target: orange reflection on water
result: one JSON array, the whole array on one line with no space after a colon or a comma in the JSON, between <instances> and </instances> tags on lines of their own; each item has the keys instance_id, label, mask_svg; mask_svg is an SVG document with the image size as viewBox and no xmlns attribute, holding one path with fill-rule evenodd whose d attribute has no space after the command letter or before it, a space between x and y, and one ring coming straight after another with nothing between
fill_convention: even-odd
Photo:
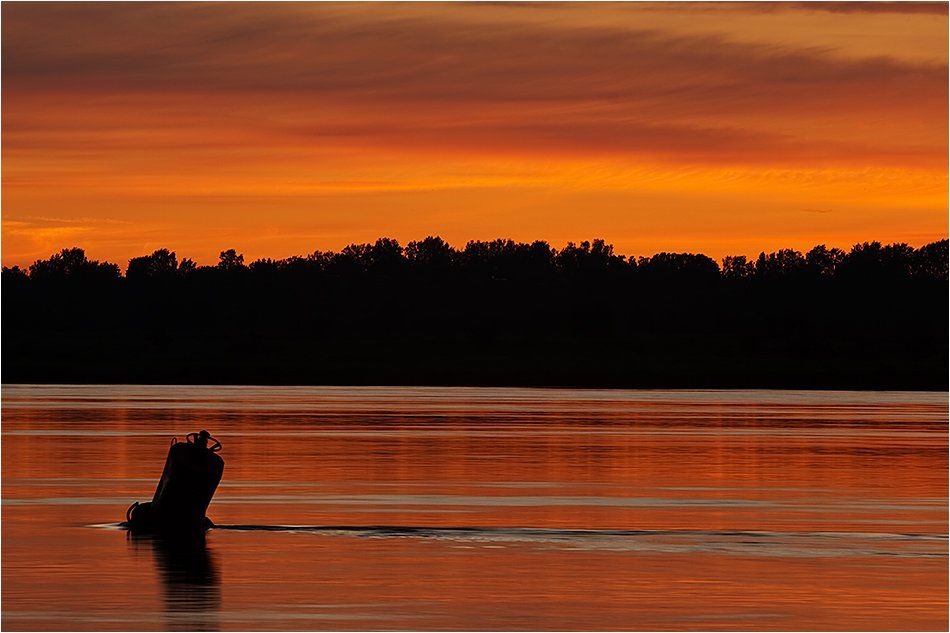
<instances>
[{"instance_id":1,"label":"orange reflection on water","mask_svg":"<svg viewBox=\"0 0 950 633\"><path fill-rule=\"evenodd\" d=\"M947 627L947 442L945 394L797 392L652 392L474 389L100 387L3 387L3 617L5 629L637 629L662 630L797 629L942 629ZM183 553L94 524L118 522L129 502L150 498L171 437L205 427L224 442L225 474L209 513L221 528L210 532L204 550Z\"/></svg>"}]
</instances>

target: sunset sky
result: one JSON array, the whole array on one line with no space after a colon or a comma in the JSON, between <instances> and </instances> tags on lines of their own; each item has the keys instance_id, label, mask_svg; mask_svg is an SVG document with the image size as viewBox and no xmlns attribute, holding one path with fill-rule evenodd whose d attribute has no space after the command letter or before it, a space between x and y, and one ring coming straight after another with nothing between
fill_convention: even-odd
<instances>
[{"instance_id":1,"label":"sunset sky","mask_svg":"<svg viewBox=\"0 0 950 633\"><path fill-rule=\"evenodd\" d=\"M512 4L3 3L2 8L3 133L2 262L23 265L65 247L82 246L91 257L120 263L163 246L208 264L225 248L236 248L249 259L310 253L389 236L405 243L434 233L460 248L470 239L548 240L553 246L602 236L624 255L687 250L717 257L823 243L843 247L865 240L905 241L915 246L947 237L947 74L948 20L946 3Z\"/></svg>"}]
</instances>

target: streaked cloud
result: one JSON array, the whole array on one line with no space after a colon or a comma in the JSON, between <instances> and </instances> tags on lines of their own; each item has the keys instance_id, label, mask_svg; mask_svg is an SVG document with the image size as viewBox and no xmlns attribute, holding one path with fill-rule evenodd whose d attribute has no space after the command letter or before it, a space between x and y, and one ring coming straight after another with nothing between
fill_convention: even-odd
<instances>
[{"instance_id":1,"label":"streaked cloud","mask_svg":"<svg viewBox=\"0 0 950 633\"><path fill-rule=\"evenodd\" d=\"M182 232L198 230L195 213L206 213L219 223L235 222L207 200L229 196L267 201L269 223L283 214L294 236L349 241L334 212L352 217L355 204L373 204L367 194L398 193L402 198L387 211L402 216L403 227L418 226L436 191L480 189L494 194L457 193L456 205L468 209L469 234L481 233L476 206L494 197L513 214L538 201L529 190L585 187L598 181L611 191L663 190L669 201L692 205L697 187L721 196L721 181L689 174L736 173L736 206L773 204L768 187L788 197L789 172L812 184L787 203L799 209L825 208L824 192L853 196L855 223L864 209L882 230L894 228L879 215L895 194L920 212L905 217L908 234L945 234L945 205L932 206L947 186L947 19L945 3L484 4L180 3L6 3L3 9L4 218L63 214L62 206L81 198L85 211ZM575 240L595 230L620 245L637 225L615 209L600 212L566 194L558 205L577 205ZM357 194L361 200L330 208L315 202L307 222L281 198ZM153 199L201 199L171 222L155 215ZM238 242L260 232L253 211L243 212L232 233ZM892 193L871 197L877 183L864 174L888 174ZM4 231L4 263L21 257ZM631 213L645 227L652 222L631 197ZM723 239L711 226L694 248ZM803 233L819 234L823 226L801 220ZM789 231L784 219L772 231ZM512 216L511 232L522 228Z\"/></svg>"}]
</instances>

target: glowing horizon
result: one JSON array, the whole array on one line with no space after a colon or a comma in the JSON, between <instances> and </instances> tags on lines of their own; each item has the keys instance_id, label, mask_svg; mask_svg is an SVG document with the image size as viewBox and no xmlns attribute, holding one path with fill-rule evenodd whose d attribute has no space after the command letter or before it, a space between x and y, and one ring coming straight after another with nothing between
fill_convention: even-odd
<instances>
[{"instance_id":1,"label":"glowing horizon","mask_svg":"<svg viewBox=\"0 0 950 633\"><path fill-rule=\"evenodd\" d=\"M601 237L626 256L685 250L715 257L825 244L845 249L860 241L906 242L916 247L947 237L947 7L946 3L671 4L11 4L3 4L3 265L23 265L76 245L93 258L125 265L129 259L165 247L202 264L213 263L222 249L234 248L251 259L299 255L392 236L404 244L436 234L457 248L474 239L546 240L554 247Z\"/></svg>"}]
</instances>

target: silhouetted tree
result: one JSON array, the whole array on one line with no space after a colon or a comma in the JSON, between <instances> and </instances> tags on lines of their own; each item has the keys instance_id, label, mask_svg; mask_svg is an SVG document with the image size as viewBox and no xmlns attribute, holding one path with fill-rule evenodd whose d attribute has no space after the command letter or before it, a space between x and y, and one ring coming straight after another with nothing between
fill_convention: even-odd
<instances>
[{"instance_id":1,"label":"silhouetted tree","mask_svg":"<svg viewBox=\"0 0 950 633\"><path fill-rule=\"evenodd\" d=\"M26 287L30 280L26 271L17 266L11 267L2 267L2 284L8 289L12 289L16 290Z\"/></svg>"},{"instance_id":2,"label":"silhouetted tree","mask_svg":"<svg viewBox=\"0 0 950 633\"><path fill-rule=\"evenodd\" d=\"M430 270L451 268L455 263L456 253L451 246L439 237L429 236L422 240L409 242L405 250L406 258L412 266L418 269L425 269Z\"/></svg>"},{"instance_id":3,"label":"silhouetted tree","mask_svg":"<svg viewBox=\"0 0 950 633\"><path fill-rule=\"evenodd\" d=\"M925 279L948 280L948 239L925 245L916 251L913 258L913 273L915 277Z\"/></svg>"},{"instance_id":4,"label":"silhouetted tree","mask_svg":"<svg viewBox=\"0 0 950 633\"><path fill-rule=\"evenodd\" d=\"M218 269L233 271L244 267L244 258L243 254L238 254L235 249L229 249L220 253L220 257L218 265Z\"/></svg>"},{"instance_id":5,"label":"silhouetted tree","mask_svg":"<svg viewBox=\"0 0 950 633\"><path fill-rule=\"evenodd\" d=\"M170 279L176 276L178 272L178 264L176 254L166 249L155 250L151 255L130 259L125 276L130 280L151 279Z\"/></svg>"},{"instance_id":6,"label":"silhouetted tree","mask_svg":"<svg viewBox=\"0 0 950 633\"><path fill-rule=\"evenodd\" d=\"M674 279L680 279L687 282L710 281L719 277L720 273L718 265L713 259L701 254L677 253L660 253L650 257L640 257L638 264L638 274L649 279L668 281Z\"/></svg>"},{"instance_id":7,"label":"silhouetted tree","mask_svg":"<svg viewBox=\"0 0 950 633\"><path fill-rule=\"evenodd\" d=\"M790 249L783 249L766 255L763 251L758 257L755 263L755 275L760 278L767 278L774 279L795 277L805 271L806 261L800 252Z\"/></svg>"},{"instance_id":8,"label":"silhouetted tree","mask_svg":"<svg viewBox=\"0 0 950 633\"><path fill-rule=\"evenodd\" d=\"M755 265L747 260L746 256L727 256L723 258L722 269L722 276L729 279L743 279L751 277L755 271Z\"/></svg>"},{"instance_id":9,"label":"silhouetted tree","mask_svg":"<svg viewBox=\"0 0 950 633\"><path fill-rule=\"evenodd\" d=\"M178 271L180 276L186 276L191 274L197 269L197 265L192 259L188 258L184 258L180 263L178 267Z\"/></svg>"},{"instance_id":10,"label":"silhouetted tree","mask_svg":"<svg viewBox=\"0 0 950 633\"><path fill-rule=\"evenodd\" d=\"M851 251L843 260L840 266L843 276L853 281L869 284L878 283L891 283L909 277L916 267L916 257L914 249L903 243L897 243L885 246L878 242L865 242L854 246Z\"/></svg>"},{"instance_id":11,"label":"silhouetted tree","mask_svg":"<svg viewBox=\"0 0 950 633\"><path fill-rule=\"evenodd\" d=\"M558 269L561 273L570 277L589 280L591 277L614 274L624 270L626 266L624 257L614 254L612 245L606 244L603 239L597 239L592 242L582 241L579 246L570 242L556 254L555 259Z\"/></svg>"},{"instance_id":12,"label":"silhouetted tree","mask_svg":"<svg viewBox=\"0 0 950 633\"><path fill-rule=\"evenodd\" d=\"M305 257L255 260L248 267L234 249L223 251L216 266L200 266L165 249L131 259L124 278L115 264L88 260L81 249L66 249L24 269L3 267L3 362L6 379L20 381L250 382L416 384L426 383L651 386L810 386L914 388L946 388L948 241L943 240L915 249L905 244L863 243L846 252L820 244L805 254L787 249L762 254L752 263L744 256L724 257L721 265L701 253L661 253L648 257L622 257L604 239L568 244L558 251L542 240L523 244L509 239L471 242L457 250L436 235L402 246L384 237L371 244L352 244L338 252L314 251Z\"/></svg>"},{"instance_id":13,"label":"silhouetted tree","mask_svg":"<svg viewBox=\"0 0 950 633\"><path fill-rule=\"evenodd\" d=\"M396 240L387 238L381 238L365 250L364 268L367 273L389 277L405 272L406 262L402 248Z\"/></svg>"},{"instance_id":14,"label":"silhouetted tree","mask_svg":"<svg viewBox=\"0 0 950 633\"><path fill-rule=\"evenodd\" d=\"M462 252L460 260L470 278L485 281L491 280L495 281L512 282L520 280L532 280L537 282L554 273L553 249L544 241L536 241L530 244L516 243L511 240L498 239L488 242L470 241Z\"/></svg>"},{"instance_id":15,"label":"silhouetted tree","mask_svg":"<svg viewBox=\"0 0 950 633\"><path fill-rule=\"evenodd\" d=\"M813 247L805 256L805 262L806 266L812 275L825 278L830 277L834 275L845 256L844 252L836 248L828 249L824 244Z\"/></svg>"},{"instance_id":16,"label":"silhouetted tree","mask_svg":"<svg viewBox=\"0 0 950 633\"><path fill-rule=\"evenodd\" d=\"M47 260L38 260L30 266L30 279L37 281L63 281L70 280L78 283L89 282L106 282L118 279L121 275L118 265L110 263L88 260L83 249L79 248L64 249L59 253L52 256Z\"/></svg>"}]
</instances>

